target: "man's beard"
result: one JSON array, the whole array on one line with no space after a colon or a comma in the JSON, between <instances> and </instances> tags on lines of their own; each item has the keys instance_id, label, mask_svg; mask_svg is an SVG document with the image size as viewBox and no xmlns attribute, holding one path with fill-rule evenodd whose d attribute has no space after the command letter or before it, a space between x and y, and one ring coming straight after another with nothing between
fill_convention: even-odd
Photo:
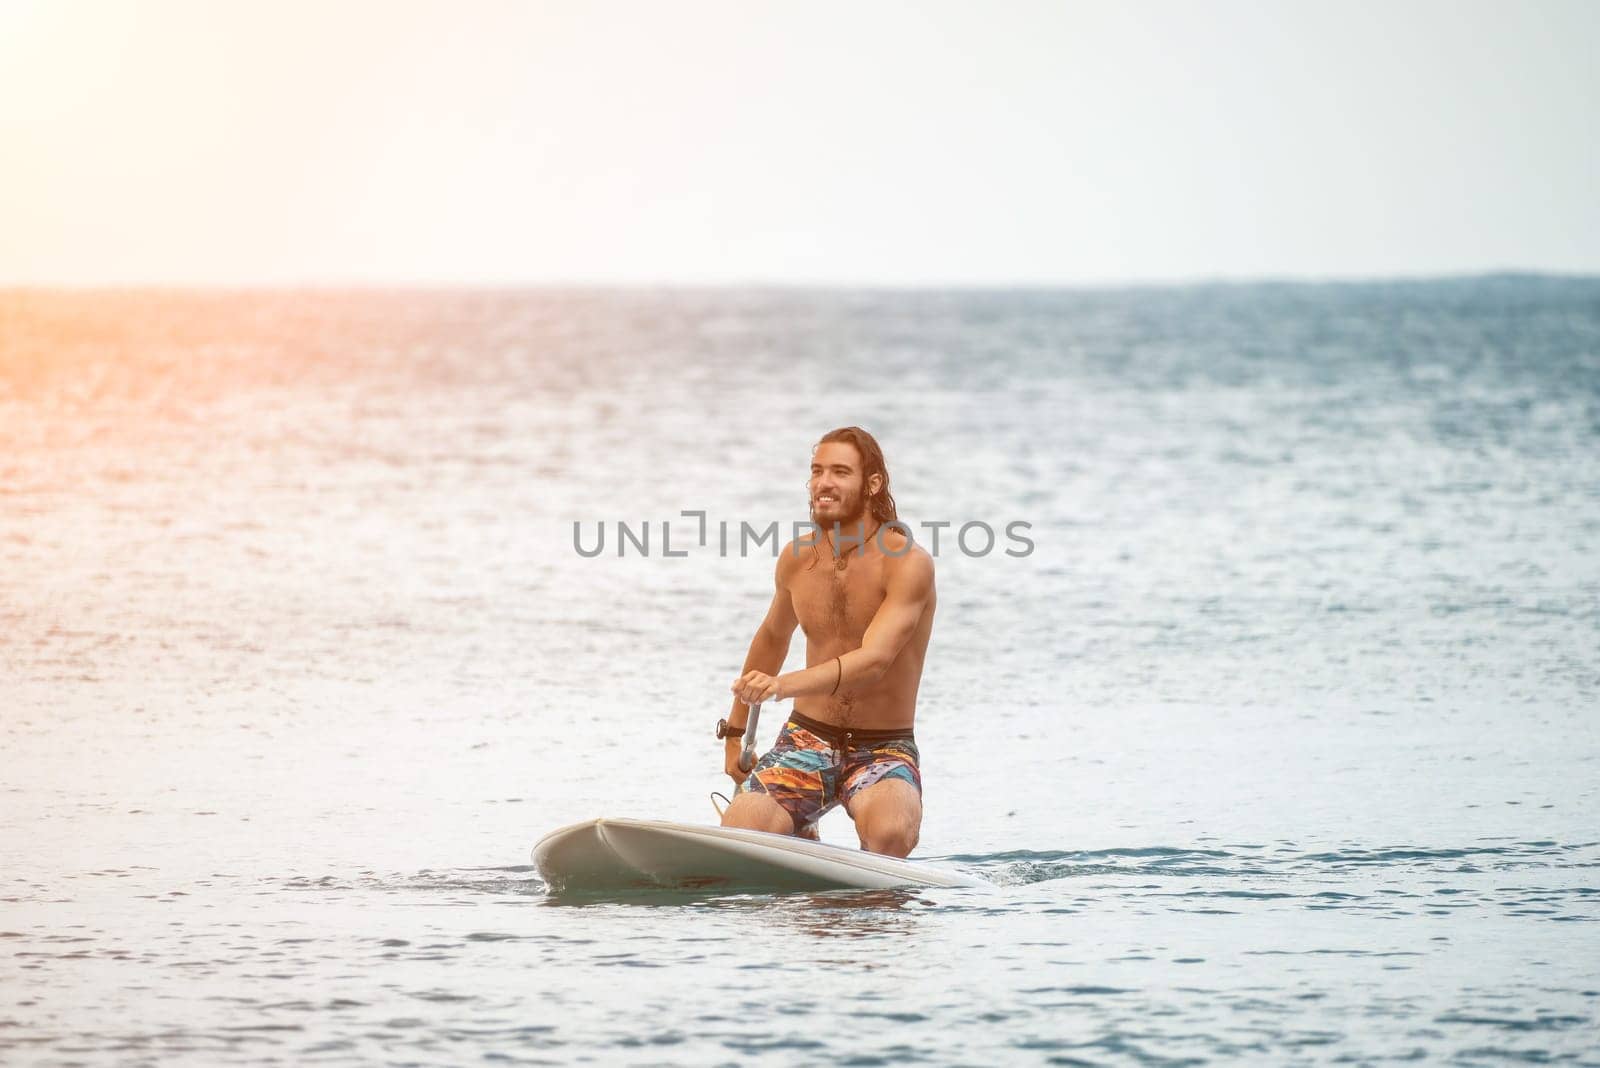
<instances>
[{"instance_id":1,"label":"man's beard","mask_svg":"<svg viewBox=\"0 0 1600 1068\"><path fill-rule=\"evenodd\" d=\"M811 507L811 519L818 526L830 531L835 523L839 524L842 530L846 532L866 519L866 499L863 493L858 492L853 495L842 495L837 503L831 507L832 515L825 520L820 517L817 504L813 501Z\"/></svg>"}]
</instances>

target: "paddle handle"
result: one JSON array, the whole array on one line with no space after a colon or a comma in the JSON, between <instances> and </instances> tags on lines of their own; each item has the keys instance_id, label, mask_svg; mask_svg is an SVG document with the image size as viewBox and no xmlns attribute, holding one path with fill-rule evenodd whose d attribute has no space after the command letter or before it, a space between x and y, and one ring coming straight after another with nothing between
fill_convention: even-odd
<instances>
[{"instance_id":1,"label":"paddle handle","mask_svg":"<svg viewBox=\"0 0 1600 1068\"><path fill-rule=\"evenodd\" d=\"M760 702L749 706L748 717L745 730L743 747L739 757L739 767L742 772L749 772L754 766L756 758L755 752L756 748L755 738L761 707Z\"/></svg>"}]
</instances>

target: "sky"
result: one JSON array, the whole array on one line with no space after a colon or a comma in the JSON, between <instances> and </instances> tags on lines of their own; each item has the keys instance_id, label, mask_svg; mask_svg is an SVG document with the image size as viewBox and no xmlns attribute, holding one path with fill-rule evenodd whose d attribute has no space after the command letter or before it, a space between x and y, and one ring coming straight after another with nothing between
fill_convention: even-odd
<instances>
[{"instance_id":1,"label":"sky","mask_svg":"<svg viewBox=\"0 0 1600 1068\"><path fill-rule=\"evenodd\" d=\"M619 0L383 0L0 0L0 285L190 284L1077 285L1228 279L1416 276L1503 270L1600 273L1600 3L1593 0L1213 0L1190 2Z\"/></svg>"}]
</instances>

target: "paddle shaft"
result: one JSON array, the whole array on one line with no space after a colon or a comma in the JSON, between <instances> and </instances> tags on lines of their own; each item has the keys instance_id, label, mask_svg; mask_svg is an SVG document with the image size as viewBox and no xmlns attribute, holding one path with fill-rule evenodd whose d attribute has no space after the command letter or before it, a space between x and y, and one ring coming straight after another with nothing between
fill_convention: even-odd
<instances>
[{"instance_id":1,"label":"paddle shaft","mask_svg":"<svg viewBox=\"0 0 1600 1068\"><path fill-rule=\"evenodd\" d=\"M749 706L747 722L745 728L743 747L739 757L739 766L741 771L748 772L753 768L756 758L755 753L756 743L755 738L761 707L760 702Z\"/></svg>"},{"instance_id":2,"label":"paddle shaft","mask_svg":"<svg viewBox=\"0 0 1600 1068\"><path fill-rule=\"evenodd\" d=\"M748 772L753 769L756 759L756 732L762 703L758 702L749 706L748 717L745 730L743 747L739 759L739 766L741 771ZM782 699L773 697L774 701Z\"/></svg>"}]
</instances>

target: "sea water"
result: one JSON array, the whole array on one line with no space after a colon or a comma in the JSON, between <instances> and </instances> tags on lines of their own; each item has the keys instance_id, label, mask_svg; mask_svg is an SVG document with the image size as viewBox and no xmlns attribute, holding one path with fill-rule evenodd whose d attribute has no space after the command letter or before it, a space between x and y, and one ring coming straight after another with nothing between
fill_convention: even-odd
<instances>
[{"instance_id":1,"label":"sea water","mask_svg":"<svg viewBox=\"0 0 1600 1068\"><path fill-rule=\"evenodd\" d=\"M25 1064L1284 1063L1424 1059L1600 1062L1600 280L1504 277L1435 282L990 292L803 291L15 292L0 294L0 1063ZM917 714L927 812L917 856L983 877L988 889L588 900L550 896L527 859L547 830L602 814L713 822L709 792L728 787L712 731L773 588L771 542L740 552L738 531L805 519L809 447L826 429L862 424L883 442L900 513L925 545L937 529L939 607ZM824 840L855 845L847 816L824 819Z\"/></svg>"}]
</instances>

